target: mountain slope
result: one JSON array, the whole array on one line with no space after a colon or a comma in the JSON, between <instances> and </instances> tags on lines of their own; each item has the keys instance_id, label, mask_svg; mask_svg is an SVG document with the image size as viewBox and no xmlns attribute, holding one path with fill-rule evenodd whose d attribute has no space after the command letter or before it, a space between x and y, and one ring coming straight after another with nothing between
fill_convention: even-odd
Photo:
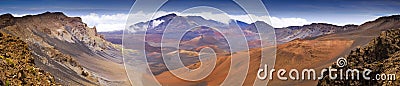
<instances>
[{"instance_id":1,"label":"mountain slope","mask_svg":"<svg viewBox=\"0 0 400 86\"><path fill-rule=\"evenodd\" d=\"M331 67L333 68L346 70L347 69L368 69L372 70L371 74L368 76L372 78L370 79L374 79L377 78L373 75L380 74L396 74L396 77L393 77L397 80L392 81L382 80L366 80L362 77L358 80L332 80L327 77L322 80L318 81L318 85L375 85L396 86L400 85L400 81L398 79L400 79L400 70L398 69L400 66L400 31L400 27L399 29L395 29L382 32L381 35L370 42L365 47L352 50L350 54L344 57L345 58L347 59L348 66L343 67L345 68L340 68L335 65L337 64L333 64Z\"/></svg>"},{"instance_id":2,"label":"mountain slope","mask_svg":"<svg viewBox=\"0 0 400 86\"><path fill-rule=\"evenodd\" d=\"M322 23L313 23L313 24L301 26L292 26L284 28L279 28L275 29L276 31L277 39L278 43L283 43L288 42L292 40L297 39L313 38L324 35L336 33L345 32L349 32L353 30L356 30L358 26L356 25L352 25L338 26L330 24Z\"/></svg>"},{"instance_id":3,"label":"mountain slope","mask_svg":"<svg viewBox=\"0 0 400 86\"><path fill-rule=\"evenodd\" d=\"M338 45L336 46L332 46L335 48L331 49L322 49L318 51L325 50L330 52L335 51L339 51L335 54L331 55L327 54L321 56L328 57L330 58L328 59L321 59L321 61L326 61L324 62L311 62L316 64L307 66L302 62L295 64L299 67L316 68L314 69L319 70L325 68L329 66L334 62L335 62L338 57L342 57L346 55L351 52L351 50L358 48L356 47L364 46L374 38L379 36L379 34L383 31L390 30L388 29L400 28L400 16L398 15L395 15L391 16L387 16L381 17L375 20L367 22L359 26L354 30L347 31L336 33L324 35L311 39L306 39L302 41L304 42L313 41L317 41L313 44L309 44L308 46L312 46L319 45L320 42L326 41L343 40L352 41L352 42L346 49L340 50L340 47L346 46L343 44L328 44L331 45ZM268 84L272 85L293 85L297 84L304 85L315 85L319 82L314 81L306 80L304 81L293 81L287 82L277 81L273 81ZM279 60L278 58L281 58L278 52L276 63L276 68L288 68L284 66L291 66L289 65L284 65L287 64L292 64L292 62L283 62L288 60ZM297 60L306 59L311 59L316 58L309 54L303 53L306 55L310 55L308 56L290 56L290 54L284 54L284 53L280 55L286 55L288 59L297 58ZM289 51L292 53L298 53L295 51ZM279 65L280 61L281 61L283 65ZM311 51L310 52L317 53L319 52ZM293 42L297 42L295 41L290 41ZM304 62L307 63L311 63L309 62ZM284 43L287 44L289 43ZM291 45L294 46L296 45ZM279 53L279 48L278 51Z\"/></svg>"},{"instance_id":4,"label":"mountain slope","mask_svg":"<svg viewBox=\"0 0 400 86\"><path fill-rule=\"evenodd\" d=\"M343 31L341 32L322 35L312 38L308 38L300 40L299 39L288 42L277 46L277 55L275 64L275 69L281 69L279 68L288 69L295 68L299 70L306 68L314 68L315 70L319 70L331 65L332 63L336 61L337 57L344 56L344 53L348 53L349 51L353 49L357 46L363 46L367 44L369 40L379 35L383 31L393 28L400 28L400 16L394 15L396 16L381 17L376 20L368 22L358 27L353 30ZM175 85L179 84L196 85L204 85L205 82L207 86L208 85L217 85L221 83L224 79L229 68L230 63L224 63L223 62L227 61L229 62L231 57L223 56L219 56L217 62L219 65L213 70L219 72L214 72L208 77L204 80L196 82L191 82L182 80L173 76L170 72L165 72L157 76L157 79L161 82L166 85ZM270 85L316 85L319 83L313 80L293 81L292 80L286 81L281 81L276 78L268 83ZM250 67L249 72L247 78L253 79L255 72L253 71L257 71L259 66L259 58L260 52L254 52L258 49L252 49L250 55L255 57L251 57ZM244 82L250 84L253 82L250 80ZM236 56L241 54L232 54ZM218 63L219 62L223 63L222 65ZM192 66L188 66L189 68Z\"/></svg>"},{"instance_id":5,"label":"mountain slope","mask_svg":"<svg viewBox=\"0 0 400 86\"><path fill-rule=\"evenodd\" d=\"M370 21L363 24L358 27L357 26L357 30L346 32L339 33L333 34L328 35L316 38L316 40L328 40L335 39L350 40L354 40L354 42L349 49L343 52L340 56L344 56L348 54L352 50L357 48L358 47L363 46L367 44L373 39L377 37L381 34L382 31L387 31L385 30L400 28L400 15L394 15L390 16L387 16L381 17L373 21Z\"/></svg>"},{"instance_id":6,"label":"mountain slope","mask_svg":"<svg viewBox=\"0 0 400 86\"><path fill-rule=\"evenodd\" d=\"M114 45L104 40L97 32L95 27L90 28L78 17L69 17L60 12L48 12L38 15L29 15L21 17L14 17L9 14L0 15L0 31L16 36L20 38L29 45L29 48L32 49L33 56L37 59L35 62L39 67L49 72L55 76L56 80L62 84L71 85L92 85L116 83L127 84L125 73L122 63L122 55L119 46Z\"/></svg>"}]
</instances>

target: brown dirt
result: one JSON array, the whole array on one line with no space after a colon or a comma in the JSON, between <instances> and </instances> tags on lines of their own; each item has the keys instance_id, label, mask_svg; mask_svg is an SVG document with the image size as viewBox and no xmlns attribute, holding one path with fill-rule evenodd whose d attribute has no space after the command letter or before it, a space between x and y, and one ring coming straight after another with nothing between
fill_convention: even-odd
<instances>
[{"instance_id":1,"label":"brown dirt","mask_svg":"<svg viewBox=\"0 0 400 86\"><path fill-rule=\"evenodd\" d=\"M16 37L0 32L0 86L19 85L43 85L47 86L52 85L56 85L59 83L56 83L52 75L49 73L39 68L35 65L33 55L32 57L31 52L28 48L28 45L17 37Z\"/></svg>"},{"instance_id":2,"label":"brown dirt","mask_svg":"<svg viewBox=\"0 0 400 86\"><path fill-rule=\"evenodd\" d=\"M346 66L342 68L337 67L336 64L332 64L331 68L342 69L344 70L349 69L368 69L372 70L371 74L370 75L371 79L376 79L375 75L378 74L396 74L395 80L366 80L362 76L360 80L340 80L338 79L332 80L327 77L326 77L322 80L319 81L318 85L324 86L331 85L375 85L392 86L396 86L400 85L400 69L399 71L400 65L400 29L392 29L394 30L390 30L382 32L380 36L369 42L369 44L362 48L358 48L354 50L352 50L350 54L344 57L345 58L347 59L348 66Z\"/></svg>"},{"instance_id":3,"label":"brown dirt","mask_svg":"<svg viewBox=\"0 0 400 86\"><path fill-rule=\"evenodd\" d=\"M380 18L374 21L368 22L358 27L358 29L346 32L343 32L322 36L313 39L301 40L295 40L278 46L276 64L275 69L279 69L281 68L286 69L295 68L299 70L306 68L314 68L318 70L322 69L331 65L338 57L343 56L350 52L350 50L354 49L358 46L363 46L375 37L377 37L380 33L382 31L393 28L399 28L400 16L389 16ZM208 77L203 80L194 82L185 81L178 78L173 75L169 72L165 72L157 76L156 77L161 84L164 85L219 85L225 78L229 69L231 57L227 56L219 56L217 61L217 65L213 72ZM250 51L251 59L249 72L244 85L252 85L257 69L258 71L259 64L260 52L256 52L261 49L253 49ZM292 81L279 81L275 79L277 77L274 77L275 80L270 81L268 85L308 85L317 85L318 81L314 80ZM240 55L239 51L238 54L235 55Z\"/></svg>"}]
</instances>

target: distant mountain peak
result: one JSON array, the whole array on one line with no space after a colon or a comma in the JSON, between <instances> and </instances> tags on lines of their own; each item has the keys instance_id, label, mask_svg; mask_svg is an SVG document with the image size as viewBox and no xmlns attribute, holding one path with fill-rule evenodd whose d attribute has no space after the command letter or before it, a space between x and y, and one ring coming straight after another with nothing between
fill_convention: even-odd
<instances>
[{"instance_id":1,"label":"distant mountain peak","mask_svg":"<svg viewBox=\"0 0 400 86\"><path fill-rule=\"evenodd\" d=\"M3 18L1 19L6 18L13 18L14 16L12 14L8 13L6 14L0 15L0 18Z\"/></svg>"},{"instance_id":2,"label":"distant mountain peak","mask_svg":"<svg viewBox=\"0 0 400 86\"><path fill-rule=\"evenodd\" d=\"M390 16L386 16L380 17L372 21L369 21L361 25L361 26L367 24L374 23L380 21L386 21L384 22L390 21L394 21L392 20L397 21L399 21L400 19L400 15L392 15Z\"/></svg>"},{"instance_id":3,"label":"distant mountain peak","mask_svg":"<svg viewBox=\"0 0 400 86\"><path fill-rule=\"evenodd\" d=\"M311 23L310 25L331 25L331 26L334 26L333 24L329 24L329 23ZM335 25L336 26L336 25Z\"/></svg>"},{"instance_id":4,"label":"distant mountain peak","mask_svg":"<svg viewBox=\"0 0 400 86\"><path fill-rule=\"evenodd\" d=\"M237 23L249 24L247 23L242 21L236 20Z\"/></svg>"},{"instance_id":5,"label":"distant mountain peak","mask_svg":"<svg viewBox=\"0 0 400 86\"><path fill-rule=\"evenodd\" d=\"M38 15L59 15L66 16L64 13L60 12L46 12Z\"/></svg>"},{"instance_id":6,"label":"distant mountain peak","mask_svg":"<svg viewBox=\"0 0 400 86\"><path fill-rule=\"evenodd\" d=\"M395 19L400 20L400 15L393 15L389 16L386 16L378 18L377 20L384 19Z\"/></svg>"},{"instance_id":7,"label":"distant mountain peak","mask_svg":"<svg viewBox=\"0 0 400 86\"><path fill-rule=\"evenodd\" d=\"M170 13L172 14L168 14L157 18L154 20L168 20L173 18L179 15L175 14L176 13Z\"/></svg>"},{"instance_id":8,"label":"distant mountain peak","mask_svg":"<svg viewBox=\"0 0 400 86\"><path fill-rule=\"evenodd\" d=\"M173 13L169 14L165 15L167 16L177 16L177 14Z\"/></svg>"}]
</instances>

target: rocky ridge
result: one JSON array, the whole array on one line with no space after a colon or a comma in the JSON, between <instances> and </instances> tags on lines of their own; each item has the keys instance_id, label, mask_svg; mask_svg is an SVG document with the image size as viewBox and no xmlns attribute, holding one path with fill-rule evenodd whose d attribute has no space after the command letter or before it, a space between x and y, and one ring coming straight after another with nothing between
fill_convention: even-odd
<instances>
[{"instance_id":1,"label":"rocky ridge","mask_svg":"<svg viewBox=\"0 0 400 86\"><path fill-rule=\"evenodd\" d=\"M397 80L366 80L362 77L360 77L360 80L333 80L329 79L326 75L324 79L319 81L318 85L324 86L329 85L376 85L393 86L400 85L400 80L399 82L400 76L400 40L400 27L399 29L395 29L384 31L380 34L380 36L374 39L365 46L361 48L360 47L356 49L351 51L350 54L345 56L344 58L346 58L348 62L347 66L340 68L334 64L330 67L334 68L347 70L345 69L358 69L362 70L367 69L373 70L372 71L370 75L371 79L376 79L375 75L378 74L395 74L395 79Z\"/></svg>"},{"instance_id":2,"label":"rocky ridge","mask_svg":"<svg viewBox=\"0 0 400 86\"><path fill-rule=\"evenodd\" d=\"M103 81L108 82L110 80L106 73L112 73L113 69L102 68L94 66L98 64L119 65L115 68L120 68L120 64L122 63L122 56L120 52L121 51L119 47L104 40L102 36L98 34L95 27L91 28L86 25L79 17L69 17L60 12L47 12L37 15L28 15L21 17L15 17L10 14L5 14L0 16L0 32L7 33L20 38L23 41L27 43L32 52L32 54L35 58L35 62L38 67L48 71L55 76L57 82L67 85L97 85L102 84Z\"/></svg>"},{"instance_id":3,"label":"rocky ridge","mask_svg":"<svg viewBox=\"0 0 400 86\"><path fill-rule=\"evenodd\" d=\"M351 25L339 26L330 24L322 23L313 23L309 25L299 26L293 26L282 28L276 28L275 30L278 44L279 43L283 43L291 41L295 39L306 39L315 38L321 36L330 34L343 32L347 31L348 32L352 30L355 30L359 27L356 25Z\"/></svg>"}]
</instances>

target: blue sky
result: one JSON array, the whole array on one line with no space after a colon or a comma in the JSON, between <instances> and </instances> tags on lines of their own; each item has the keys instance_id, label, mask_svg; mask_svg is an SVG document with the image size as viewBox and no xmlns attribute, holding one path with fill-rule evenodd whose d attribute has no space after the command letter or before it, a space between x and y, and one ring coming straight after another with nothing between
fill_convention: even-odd
<instances>
[{"instance_id":1,"label":"blue sky","mask_svg":"<svg viewBox=\"0 0 400 86\"><path fill-rule=\"evenodd\" d=\"M271 17L276 19L271 19L273 24L274 22L281 24L280 27L287 26L300 25L315 22L320 22L331 23L340 25L349 24L360 24L366 21L372 20L380 16L391 15L400 13L400 0L306 0L302 1L298 0L263 0L263 2L267 8ZM113 19L109 17L114 17L127 16L123 14L128 14L131 7L135 2L132 0L0 0L0 14L11 13L16 15L33 14L42 13L46 11L61 11L70 16L80 16L84 18L99 18L95 20L84 20L88 21L89 25L98 26L98 24L108 22L97 22L100 21L119 21L109 24L109 26L114 26L111 24L122 23L124 20ZM243 14L241 10L237 8L234 2L222 0L172 0L165 4L161 10L167 12L178 11L178 12L194 6L210 6L221 9L232 15L239 15ZM114 27L107 27L110 29Z\"/></svg>"}]
</instances>

